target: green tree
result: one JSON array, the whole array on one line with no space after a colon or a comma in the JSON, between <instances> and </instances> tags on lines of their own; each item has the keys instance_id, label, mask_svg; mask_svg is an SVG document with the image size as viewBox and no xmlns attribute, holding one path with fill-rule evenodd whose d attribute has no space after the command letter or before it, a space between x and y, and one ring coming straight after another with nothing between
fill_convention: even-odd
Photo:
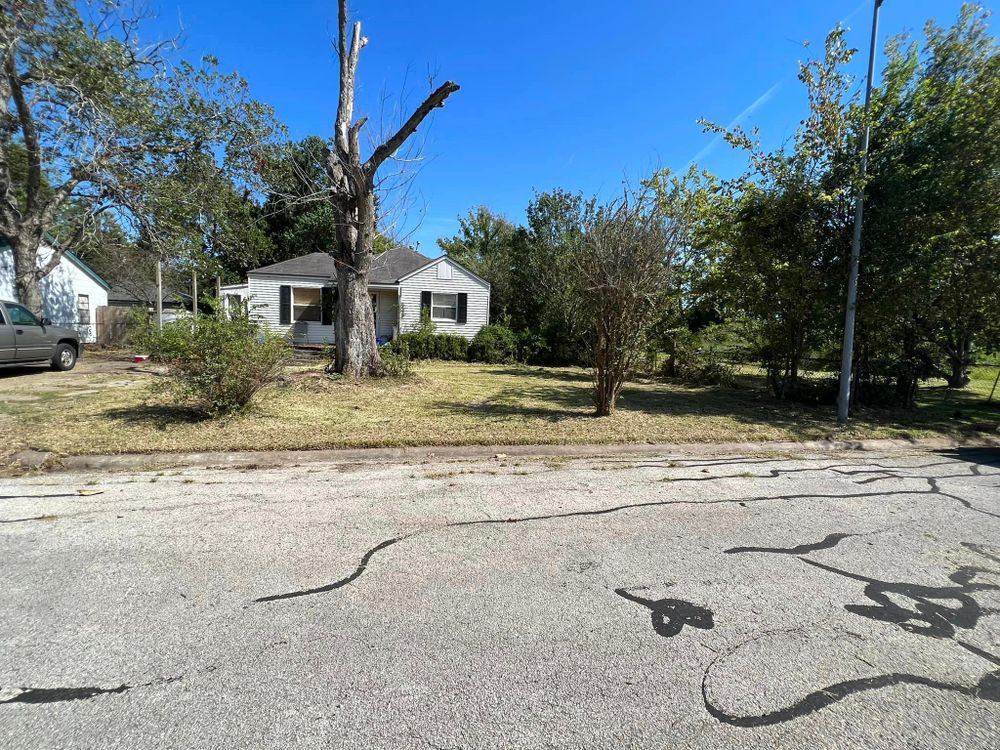
<instances>
[{"instance_id":1,"label":"green tree","mask_svg":"<svg viewBox=\"0 0 1000 750\"><path fill-rule=\"evenodd\" d=\"M956 23L947 30L930 21L925 28L926 41L921 51L901 37L887 46L888 60L877 97L871 178L867 186L866 204L871 206L866 247L865 283L859 313L865 313L864 333L886 347L886 326L895 334L903 374L910 377L899 384L906 393L915 389L914 377L939 374L954 388L967 384L977 348L997 349L1000 311L1000 121L995 115L1000 105L1000 58L997 40L988 33L986 12L976 5L964 5Z\"/></svg>"},{"instance_id":2,"label":"green tree","mask_svg":"<svg viewBox=\"0 0 1000 750\"><path fill-rule=\"evenodd\" d=\"M92 228L98 216L112 211L133 221L159 242L168 235L150 230L153 217L185 208L194 213L202 195L188 190L150 190L160 177L182 170L185 160L224 151L226 165L253 174L253 147L275 131L270 110L249 98L246 83L237 74L221 75L212 57L195 66L182 61L172 66L166 55L170 44L139 44L138 37L142 19L130 13L128 4L111 2L78 3L71 0L0 0L0 98L4 105L0 113L0 234L13 248L16 287L21 301L35 310L42 308L38 281L56 266L64 253ZM46 263L39 263L39 249L46 235L52 237L55 251ZM20 149L27 155L27 167L22 177L11 165Z\"/></svg>"},{"instance_id":3,"label":"green tree","mask_svg":"<svg viewBox=\"0 0 1000 750\"><path fill-rule=\"evenodd\" d=\"M738 129L731 132L707 122L708 129L722 133L731 144L747 151L751 163L747 174L726 184L729 200L718 204L727 211L719 217L717 244L718 264L713 276L715 294L729 316L748 320L755 348L777 398L792 396L798 388L804 358L821 351L835 339L848 248L853 172L834 169L837 165L854 164L843 157L852 148L850 77L843 71L855 52L844 41L843 29L837 28L827 37L823 58L802 64L798 77L808 91L809 111L789 145L774 151L763 150L755 136Z\"/></svg>"},{"instance_id":4,"label":"green tree","mask_svg":"<svg viewBox=\"0 0 1000 750\"><path fill-rule=\"evenodd\" d=\"M466 216L459 216L459 233L453 237L438 239L437 243L444 252L490 282L491 286L490 305L491 320L500 320L516 302L516 274L515 261L519 229L504 217L493 213L485 205L469 210Z\"/></svg>"}]
</instances>

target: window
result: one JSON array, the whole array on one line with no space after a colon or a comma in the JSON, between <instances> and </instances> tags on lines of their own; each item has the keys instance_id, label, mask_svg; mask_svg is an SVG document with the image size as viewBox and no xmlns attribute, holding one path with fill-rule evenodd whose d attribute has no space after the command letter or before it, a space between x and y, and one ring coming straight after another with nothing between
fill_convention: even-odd
<instances>
[{"instance_id":1,"label":"window","mask_svg":"<svg viewBox=\"0 0 1000 750\"><path fill-rule=\"evenodd\" d=\"M457 320L458 294L446 294L432 293L431 319L437 321L451 321L453 322Z\"/></svg>"},{"instance_id":2,"label":"window","mask_svg":"<svg viewBox=\"0 0 1000 750\"><path fill-rule=\"evenodd\" d=\"M322 308L321 299L322 293L320 288L303 288L297 287L292 289L293 303L293 320L300 321L320 322L322 318Z\"/></svg>"},{"instance_id":3,"label":"window","mask_svg":"<svg viewBox=\"0 0 1000 750\"><path fill-rule=\"evenodd\" d=\"M13 325L30 325L39 326L40 322L28 309L20 305L12 304L8 304L7 308Z\"/></svg>"},{"instance_id":4,"label":"window","mask_svg":"<svg viewBox=\"0 0 1000 750\"><path fill-rule=\"evenodd\" d=\"M78 323L82 325L89 325L91 321L90 312L90 301L88 295L79 294L77 303L78 317Z\"/></svg>"}]
</instances>

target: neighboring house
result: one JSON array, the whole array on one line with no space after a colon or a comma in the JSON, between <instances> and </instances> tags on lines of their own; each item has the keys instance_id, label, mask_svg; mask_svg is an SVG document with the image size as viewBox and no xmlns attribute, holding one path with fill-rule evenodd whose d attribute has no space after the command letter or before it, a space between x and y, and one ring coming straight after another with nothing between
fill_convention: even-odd
<instances>
[{"instance_id":1,"label":"neighboring house","mask_svg":"<svg viewBox=\"0 0 1000 750\"><path fill-rule=\"evenodd\" d=\"M125 313L134 308L142 308L151 314L155 314L157 293L155 285L139 283L120 282L112 285L108 295L108 304L111 309ZM190 312L190 302L191 298L189 294L176 292L165 286L162 291L163 321L170 322Z\"/></svg>"},{"instance_id":2,"label":"neighboring house","mask_svg":"<svg viewBox=\"0 0 1000 750\"><path fill-rule=\"evenodd\" d=\"M438 332L456 334L471 339L489 320L490 284L446 255L432 260L407 247L400 246L375 256L369 278L369 288L375 316L376 334L381 341L390 340L400 333L416 330L420 324L422 310L427 309ZM228 308L241 300L252 316L279 332L292 331L294 343L309 344L333 343L335 335L336 274L333 257L326 253L314 253L250 271L246 284L223 287L222 292Z\"/></svg>"},{"instance_id":3,"label":"neighboring house","mask_svg":"<svg viewBox=\"0 0 1000 750\"><path fill-rule=\"evenodd\" d=\"M40 281L43 306L41 316L50 319L54 325L76 329L85 343L94 343L97 339L97 318L99 311L107 306L110 286L92 268L71 252L67 251L53 270ZM9 245L0 240L0 298L12 301L18 301L14 272L13 254ZM53 249L47 245L41 245L38 262L40 266L48 262Z\"/></svg>"}]
</instances>

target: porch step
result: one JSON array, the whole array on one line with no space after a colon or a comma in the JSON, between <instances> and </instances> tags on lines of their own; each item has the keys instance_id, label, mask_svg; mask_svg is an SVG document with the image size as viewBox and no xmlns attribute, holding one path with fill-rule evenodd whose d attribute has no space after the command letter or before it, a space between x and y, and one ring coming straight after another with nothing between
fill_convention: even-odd
<instances>
[{"instance_id":1,"label":"porch step","mask_svg":"<svg viewBox=\"0 0 1000 750\"><path fill-rule=\"evenodd\" d=\"M308 363L313 363L324 358L323 347L314 345L294 345L291 358L293 362Z\"/></svg>"}]
</instances>

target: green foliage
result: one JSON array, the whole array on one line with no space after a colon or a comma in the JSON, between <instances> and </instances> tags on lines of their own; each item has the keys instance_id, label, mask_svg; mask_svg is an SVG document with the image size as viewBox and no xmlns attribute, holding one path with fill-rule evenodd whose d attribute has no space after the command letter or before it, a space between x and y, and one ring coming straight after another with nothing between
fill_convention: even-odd
<instances>
[{"instance_id":1,"label":"green foliage","mask_svg":"<svg viewBox=\"0 0 1000 750\"><path fill-rule=\"evenodd\" d=\"M532 329L523 329L515 332L517 339L517 353L516 357L517 361L524 363L540 361L546 358L548 349L548 344L544 336L537 331Z\"/></svg>"},{"instance_id":2,"label":"green foliage","mask_svg":"<svg viewBox=\"0 0 1000 750\"><path fill-rule=\"evenodd\" d=\"M413 367L407 342L403 342L397 347L384 347L380 352L380 374L385 377L404 379L413 376Z\"/></svg>"},{"instance_id":3,"label":"green foliage","mask_svg":"<svg viewBox=\"0 0 1000 750\"><path fill-rule=\"evenodd\" d=\"M271 332L245 317L205 316L197 319L185 318L164 325L162 331L150 329L143 333L148 350L154 360L167 364L174 391L179 401L194 403L198 409L211 416L220 416L239 412L247 407L257 392L277 379L282 361L290 354L290 348L285 338Z\"/></svg>"},{"instance_id":4,"label":"green foliage","mask_svg":"<svg viewBox=\"0 0 1000 750\"><path fill-rule=\"evenodd\" d=\"M480 329L468 348L468 357L470 361L492 364L508 364L517 361L520 341L514 331L504 325L487 325Z\"/></svg>"},{"instance_id":5,"label":"green foliage","mask_svg":"<svg viewBox=\"0 0 1000 750\"><path fill-rule=\"evenodd\" d=\"M416 360L425 360L432 359L450 361L465 361L468 357L469 343L466 338L452 334L443 334L434 333L432 329L405 333L397 336L389 347L389 351L397 353L406 353L409 358Z\"/></svg>"},{"instance_id":6,"label":"green foliage","mask_svg":"<svg viewBox=\"0 0 1000 750\"><path fill-rule=\"evenodd\" d=\"M210 277L220 271L219 256L246 252L270 241L261 234L261 218L250 196L258 187L257 151L283 131L270 108L251 99L246 81L235 73L224 73L211 55L193 63L173 57L174 44L146 36L144 10L128 3L58 0L26 0L3 5L0 49L10 68L4 103L6 117L0 131L0 164L13 154L13 169L0 169L0 194L17 196L24 210L0 213L0 236L12 242L18 267L35 263L40 237L52 237L56 247L72 247L113 280L131 280L139 267L150 284L155 259L162 258L168 268L199 268ZM34 296L41 274L18 274L23 293ZM22 99L24 106L14 108L11 99Z\"/></svg>"},{"instance_id":7,"label":"green foliage","mask_svg":"<svg viewBox=\"0 0 1000 750\"><path fill-rule=\"evenodd\" d=\"M710 325L696 333L686 329L677 336L674 357L676 361L666 363L673 368L664 374L674 375L683 381L693 384L731 386L735 383L736 368L733 362L741 360L746 352L746 342L735 327L731 325Z\"/></svg>"},{"instance_id":8,"label":"green foliage","mask_svg":"<svg viewBox=\"0 0 1000 750\"><path fill-rule=\"evenodd\" d=\"M582 236L582 222L587 203L580 194L558 189L537 194L527 208L528 226L519 227L481 206L459 219L460 233L452 238L438 240L440 247L491 283L491 319L504 321L517 332L533 332L525 341L524 353L533 361L555 364L581 363L586 361L591 350L591 335L580 319L576 272L572 255Z\"/></svg>"},{"instance_id":9,"label":"green foliage","mask_svg":"<svg viewBox=\"0 0 1000 750\"><path fill-rule=\"evenodd\" d=\"M492 213L487 207L481 206L469 211L466 216L458 217L460 233L449 239L441 238L436 242L442 250L457 261L491 282L490 307L491 318L498 318L508 307L518 304L513 268L514 262L515 237L519 229L505 218Z\"/></svg>"}]
</instances>

